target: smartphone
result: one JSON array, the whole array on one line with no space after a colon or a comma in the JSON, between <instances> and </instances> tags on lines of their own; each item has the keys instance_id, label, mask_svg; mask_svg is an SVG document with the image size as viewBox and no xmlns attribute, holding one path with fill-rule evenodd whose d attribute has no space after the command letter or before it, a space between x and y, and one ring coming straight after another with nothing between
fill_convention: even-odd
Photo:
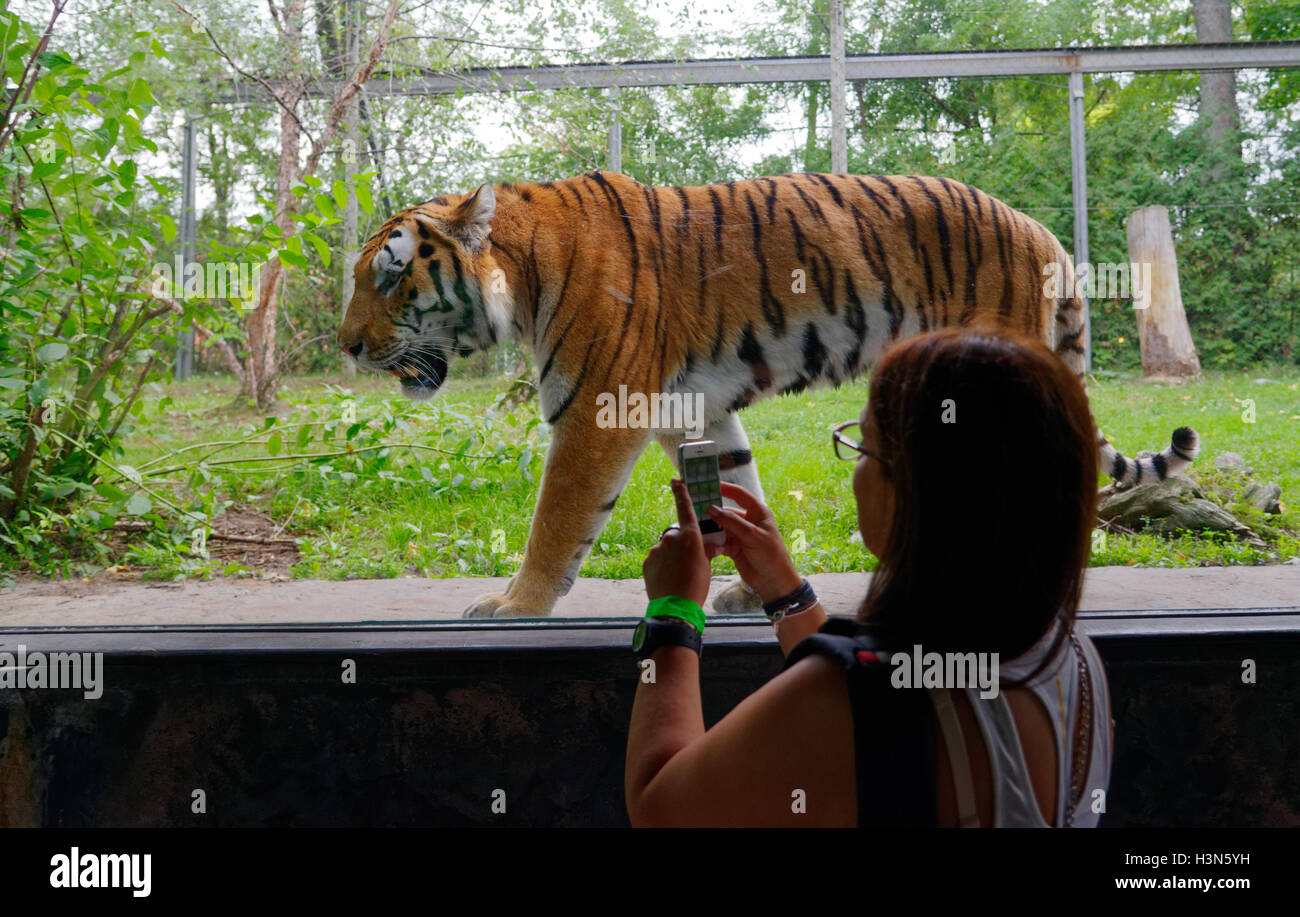
<instances>
[{"instance_id":1,"label":"smartphone","mask_svg":"<svg viewBox=\"0 0 1300 917\"><path fill-rule=\"evenodd\" d=\"M678 448L678 465L694 508L705 543L719 545L725 543L725 531L711 517L708 510L711 505L723 506L717 443L708 440L680 444Z\"/></svg>"}]
</instances>

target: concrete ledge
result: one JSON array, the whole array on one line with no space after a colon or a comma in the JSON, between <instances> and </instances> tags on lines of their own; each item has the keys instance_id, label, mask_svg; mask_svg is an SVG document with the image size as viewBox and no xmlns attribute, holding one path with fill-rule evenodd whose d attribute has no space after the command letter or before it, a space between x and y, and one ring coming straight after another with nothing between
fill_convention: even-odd
<instances>
[{"instance_id":1,"label":"concrete ledge","mask_svg":"<svg viewBox=\"0 0 1300 917\"><path fill-rule=\"evenodd\" d=\"M159 584L75 580L27 582L0 593L0 627L181 625L454 621L477 595L504 590L507 578L422 579L403 578L383 580L265 582L232 580ZM1088 611L1137 610L1143 611L1248 608L1300 609L1300 565L1162 569L1115 567L1091 568L1087 573L1081 608ZM555 619L638 617L644 612L645 596L642 580L581 579L555 609ZM809 577L829 613L851 616L869 581L869 573L815 574ZM730 577L715 577L710 598L736 578Z\"/></svg>"}]
</instances>

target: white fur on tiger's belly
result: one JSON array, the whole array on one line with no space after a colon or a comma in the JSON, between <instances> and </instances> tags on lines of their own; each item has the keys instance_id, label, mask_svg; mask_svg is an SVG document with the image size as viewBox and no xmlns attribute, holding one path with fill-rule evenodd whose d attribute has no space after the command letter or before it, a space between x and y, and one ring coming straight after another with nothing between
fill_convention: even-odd
<instances>
[{"instance_id":1,"label":"white fur on tiger's belly","mask_svg":"<svg viewBox=\"0 0 1300 917\"><path fill-rule=\"evenodd\" d=\"M767 328L753 327L753 334L771 378L770 384L760 388L755 378L755 366L740 357L741 338L728 342L714 359L710 353L698 354L691 369L667 388L672 391L705 393L705 421L715 421L726 415L748 391L753 393L751 403L777 393L804 377L809 389L840 384L854 377L871 365L890 340L887 315L881 307L865 307L866 334L856 356L852 352L857 340L855 333L846 323L843 307L834 315L822 311L811 318L787 318L786 333L779 338ZM826 351L820 376L809 379L806 370L805 352L809 325L815 329L817 340Z\"/></svg>"}]
</instances>

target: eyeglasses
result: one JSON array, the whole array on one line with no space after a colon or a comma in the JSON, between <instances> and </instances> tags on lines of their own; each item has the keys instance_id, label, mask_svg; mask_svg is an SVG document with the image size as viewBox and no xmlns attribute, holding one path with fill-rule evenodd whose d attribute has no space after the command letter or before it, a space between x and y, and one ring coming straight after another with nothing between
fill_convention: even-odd
<instances>
[{"instance_id":1,"label":"eyeglasses","mask_svg":"<svg viewBox=\"0 0 1300 917\"><path fill-rule=\"evenodd\" d=\"M863 447L860 440L860 430L853 431L857 434L857 439L846 436L843 431L860 427L859 421L849 421L835 427L832 431L832 441L836 457L842 460L856 460L859 455L866 455L884 464L884 460L876 453Z\"/></svg>"}]
</instances>

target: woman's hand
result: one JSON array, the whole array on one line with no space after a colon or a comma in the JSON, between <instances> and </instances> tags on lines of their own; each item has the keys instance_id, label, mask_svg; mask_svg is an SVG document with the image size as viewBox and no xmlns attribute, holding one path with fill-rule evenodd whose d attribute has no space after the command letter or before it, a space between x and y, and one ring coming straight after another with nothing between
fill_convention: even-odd
<instances>
[{"instance_id":1,"label":"woman's hand","mask_svg":"<svg viewBox=\"0 0 1300 917\"><path fill-rule=\"evenodd\" d=\"M803 581L783 542L771 510L743 487L722 481L721 488L722 495L736 502L740 508L710 506L711 517L726 531L726 541L718 552L731 558L742 578L760 597L764 603L775 601L798 589Z\"/></svg>"},{"instance_id":2,"label":"woman's hand","mask_svg":"<svg viewBox=\"0 0 1300 917\"><path fill-rule=\"evenodd\" d=\"M648 597L652 600L667 595L674 595L689 599L702 606L706 600L711 579L710 565L696 515L683 480L674 478L671 483L678 516L678 526L664 532L658 544L652 548L643 564L643 573Z\"/></svg>"}]
</instances>

